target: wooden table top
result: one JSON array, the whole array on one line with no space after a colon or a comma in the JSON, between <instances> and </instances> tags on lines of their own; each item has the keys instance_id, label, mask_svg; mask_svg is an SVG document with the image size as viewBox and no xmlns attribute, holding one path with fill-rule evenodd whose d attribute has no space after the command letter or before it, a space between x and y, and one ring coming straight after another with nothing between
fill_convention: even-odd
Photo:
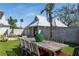
<instances>
[{"instance_id":1,"label":"wooden table top","mask_svg":"<svg viewBox=\"0 0 79 59\"><path fill-rule=\"evenodd\" d=\"M68 45L61 43L56 43L58 42L44 40L43 42L35 42L33 43L38 45L37 46L41 47L54 52L64 48L64 47L68 47Z\"/></svg>"},{"instance_id":2,"label":"wooden table top","mask_svg":"<svg viewBox=\"0 0 79 59\"><path fill-rule=\"evenodd\" d=\"M61 43L57 43L59 42L45 40L42 42L35 42L35 38L28 38L29 41L30 39L30 41L38 46L43 48L54 52L64 48L64 47L68 47L68 45Z\"/></svg>"}]
</instances>

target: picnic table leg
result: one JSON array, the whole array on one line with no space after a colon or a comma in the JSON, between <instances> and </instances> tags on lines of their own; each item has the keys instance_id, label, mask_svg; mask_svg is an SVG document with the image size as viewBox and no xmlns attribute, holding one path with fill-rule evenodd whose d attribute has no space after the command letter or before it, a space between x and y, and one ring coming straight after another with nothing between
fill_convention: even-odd
<instances>
[{"instance_id":1,"label":"picnic table leg","mask_svg":"<svg viewBox=\"0 0 79 59\"><path fill-rule=\"evenodd\" d=\"M54 55L53 54L52 51L49 55L50 56Z\"/></svg>"},{"instance_id":2,"label":"picnic table leg","mask_svg":"<svg viewBox=\"0 0 79 59\"><path fill-rule=\"evenodd\" d=\"M55 56L57 54L55 52L51 52L50 51L49 56Z\"/></svg>"},{"instance_id":3,"label":"picnic table leg","mask_svg":"<svg viewBox=\"0 0 79 59\"><path fill-rule=\"evenodd\" d=\"M55 54L56 53L45 49L44 49L48 54L48 56L54 56Z\"/></svg>"}]
</instances>

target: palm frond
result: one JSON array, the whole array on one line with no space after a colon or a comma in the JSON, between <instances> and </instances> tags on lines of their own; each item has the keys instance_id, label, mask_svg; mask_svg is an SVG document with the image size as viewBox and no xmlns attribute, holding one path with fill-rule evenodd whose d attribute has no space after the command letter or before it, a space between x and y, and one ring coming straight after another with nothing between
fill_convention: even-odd
<instances>
[{"instance_id":1,"label":"palm frond","mask_svg":"<svg viewBox=\"0 0 79 59\"><path fill-rule=\"evenodd\" d=\"M46 10L44 9L39 13L41 14Z\"/></svg>"}]
</instances>

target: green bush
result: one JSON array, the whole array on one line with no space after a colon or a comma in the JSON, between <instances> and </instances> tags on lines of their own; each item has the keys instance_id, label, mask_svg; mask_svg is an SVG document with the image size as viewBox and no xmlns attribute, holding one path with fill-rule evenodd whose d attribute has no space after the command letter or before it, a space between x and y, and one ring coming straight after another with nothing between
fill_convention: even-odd
<instances>
[{"instance_id":1,"label":"green bush","mask_svg":"<svg viewBox=\"0 0 79 59\"><path fill-rule=\"evenodd\" d=\"M4 35L0 35L0 39L3 39L5 36Z\"/></svg>"},{"instance_id":2,"label":"green bush","mask_svg":"<svg viewBox=\"0 0 79 59\"><path fill-rule=\"evenodd\" d=\"M7 39L8 39L6 35L0 35L0 41L7 41Z\"/></svg>"}]
</instances>

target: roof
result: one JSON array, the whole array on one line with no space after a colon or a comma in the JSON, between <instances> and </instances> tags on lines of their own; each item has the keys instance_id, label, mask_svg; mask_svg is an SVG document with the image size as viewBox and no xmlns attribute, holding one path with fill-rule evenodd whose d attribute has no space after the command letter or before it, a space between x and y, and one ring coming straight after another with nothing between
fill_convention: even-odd
<instances>
[{"instance_id":1,"label":"roof","mask_svg":"<svg viewBox=\"0 0 79 59\"><path fill-rule=\"evenodd\" d=\"M41 16L39 15L37 16L36 16L34 20L29 24L30 27L37 26L50 26L50 24L46 17L45 16ZM52 20L52 24L53 26L64 27L68 27L60 21L59 22L58 17L57 17Z\"/></svg>"},{"instance_id":2,"label":"roof","mask_svg":"<svg viewBox=\"0 0 79 59\"><path fill-rule=\"evenodd\" d=\"M47 20L46 17L42 16L36 16L34 20L29 26L32 26L30 27L35 26L50 26L50 24Z\"/></svg>"},{"instance_id":3,"label":"roof","mask_svg":"<svg viewBox=\"0 0 79 59\"><path fill-rule=\"evenodd\" d=\"M60 21L59 22L58 17L57 17L52 20L52 24L53 26L62 27L68 27Z\"/></svg>"}]
</instances>

